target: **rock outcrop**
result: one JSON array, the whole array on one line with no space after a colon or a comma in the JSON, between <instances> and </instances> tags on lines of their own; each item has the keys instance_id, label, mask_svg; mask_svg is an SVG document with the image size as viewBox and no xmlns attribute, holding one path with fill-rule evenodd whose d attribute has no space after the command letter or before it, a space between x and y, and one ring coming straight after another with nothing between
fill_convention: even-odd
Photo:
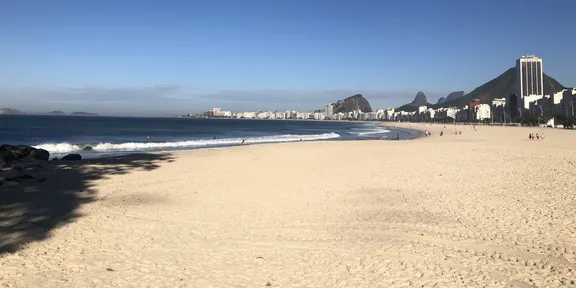
<instances>
[{"instance_id":1,"label":"rock outcrop","mask_svg":"<svg viewBox=\"0 0 576 288\"><path fill-rule=\"evenodd\" d=\"M43 149L38 149L30 146L24 145L20 145L16 146L4 144L0 146L0 158L6 163L27 158L35 160L48 161L50 155L48 151Z\"/></svg>"},{"instance_id":2,"label":"rock outcrop","mask_svg":"<svg viewBox=\"0 0 576 288\"><path fill-rule=\"evenodd\" d=\"M82 158L83 157L79 154L68 154L60 159L60 160L65 161L72 161L81 160Z\"/></svg>"},{"instance_id":3,"label":"rock outcrop","mask_svg":"<svg viewBox=\"0 0 576 288\"><path fill-rule=\"evenodd\" d=\"M432 104L428 103L426 95L421 91L419 91L412 102L399 107L395 110L400 111L405 111L409 112L417 110L418 107L423 106L432 106L430 105Z\"/></svg>"},{"instance_id":4,"label":"rock outcrop","mask_svg":"<svg viewBox=\"0 0 576 288\"><path fill-rule=\"evenodd\" d=\"M436 104L440 104L445 102L446 100L446 98L442 97L440 97L437 102Z\"/></svg>"},{"instance_id":5,"label":"rock outcrop","mask_svg":"<svg viewBox=\"0 0 576 288\"><path fill-rule=\"evenodd\" d=\"M333 109L333 113L341 113L339 112L346 113L351 112L355 110L360 110L363 112L372 112L372 109L367 99L364 98L362 94L358 94L351 96L332 104L334 108Z\"/></svg>"}]
</instances>

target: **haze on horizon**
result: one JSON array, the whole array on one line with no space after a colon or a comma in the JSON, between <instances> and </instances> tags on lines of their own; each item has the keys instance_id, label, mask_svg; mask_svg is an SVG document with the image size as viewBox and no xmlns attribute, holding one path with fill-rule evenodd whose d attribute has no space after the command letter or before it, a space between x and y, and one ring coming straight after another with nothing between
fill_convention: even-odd
<instances>
[{"instance_id":1,"label":"haze on horizon","mask_svg":"<svg viewBox=\"0 0 576 288\"><path fill-rule=\"evenodd\" d=\"M90 0L20 1L3 1L0 14L0 107L16 108L28 112L46 112L54 110L95 112L104 115L134 115L153 116L197 113L213 107L231 110L314 110L353 94L362 93L375 108L397 107L410 101L419 90L424 91L431 102L456 90L470 91L514 66L514 61L522 55L533 54L543 58L543 71L566 86L576 86L576 66L574 29L576 2L572 1L417 1L330 1L326 0L258 1L164 1Z\"/></svg>"}]
</instances>

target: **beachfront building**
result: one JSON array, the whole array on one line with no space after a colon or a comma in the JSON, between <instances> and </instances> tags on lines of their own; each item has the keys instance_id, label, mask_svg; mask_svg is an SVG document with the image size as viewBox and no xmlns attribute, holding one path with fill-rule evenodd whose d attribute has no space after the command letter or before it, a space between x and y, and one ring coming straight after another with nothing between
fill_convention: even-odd
<instances>
[{"instance_id":1,"label":"beachfront building","mask_svg":"<svg viewBox=\"0 0 576 288\"><path fill-rule=\"evenodd\" d=\"M325 110L325 117L328 119L333 119L333 105L329 104L330 105L326 105Z\"/></svg>"},{"instance_id":2,"label":"beachfront building","mask_svg":"<svg viewBox=\"0 0 576 288\"><path fill-rule=\"evenodd\" d=\"M486 104L481 104L474 106L474 114L473 114L475 119L473 120L477 120L481 121L485 119L490 119L491 117L491 109L490 105Z\"/></svg>"},{"instance_id":3,"label":"beachfront building","mask_svg":"<svg viewBox=\"0 0 576 288\"><path fill-rule=\"evenodd\" d=\"M394 120L393 117L394 117L395 109L393 108L388 108L387 110L386 108L385 115L385 120Z\"/></svg>"},{"instance_id":4,"label":"beachfront building","mask_svg":"<svg viewBox=\"0 0 576 288\"><path fill-rule=\"evenodd\" d=\"M506 98L494 98L492 101L492 107L505 107L506 103Z\"/></svg>"},{"instance_id":5,"label":"beachfront building","mask_svg":"<svg viewBox=\"0 0 576 288\"><path fill-rule=\"evenodd\" d=\"M519 98L517 103L520 113L529 108L529 104L542 98L544 93L543 90L543 77L542 58L531 55L527 56L523 56L516 61L516 93Z\"/></svg>"},{"instance_id":6,"label":"beachfront building","mask_svg":"<svg viewBox=\"0 0 576 288\"><path fill-rule=\"evenodd\" d=\"M568 89L564 91L562 101L562 111L564 116L571 117L576 116L575 102L576 94L576 89L572 89L568 90Z\"/></svg>"},{"instance_id":7,"label":"beachfront building","mask_svg":"<svg viewBox=\"0 0 576 288\"><path fill-rule=\"evenodd\" d=\"M423 113L424 115L424 121L428 121L431 120L435 118L436 111L434 109L430 108L429 108Z\"/></svg>"}]
</instances>

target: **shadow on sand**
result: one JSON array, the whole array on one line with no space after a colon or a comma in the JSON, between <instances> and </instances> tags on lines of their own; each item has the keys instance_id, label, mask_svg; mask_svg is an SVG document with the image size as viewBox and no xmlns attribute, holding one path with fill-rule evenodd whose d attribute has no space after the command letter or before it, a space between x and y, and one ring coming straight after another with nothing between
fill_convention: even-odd
<instances>
[{"instance_id":1,"label":"shadow on sand","mask_svg":"<svg viewBox=\"0 0 576 288\"><path fill-rule=\"evenodd\" d=\"M173 162L171 154L134 154L126 156L76 161L56 161L36 163L30 167L19 168L21 174L27 175L27 179L21 181L12 187L5 185L0 186L0 254L16 252L30 242L42 240L48 237L51 230L71 222L80 216L76 210L82 205L96 200L96 192L93 188L93 181L105 178L109 175L127 174L135 170L153 170L159 167L160 162ZM0 169L0 173L9 173Z\"/></svg>"}]
</instances>

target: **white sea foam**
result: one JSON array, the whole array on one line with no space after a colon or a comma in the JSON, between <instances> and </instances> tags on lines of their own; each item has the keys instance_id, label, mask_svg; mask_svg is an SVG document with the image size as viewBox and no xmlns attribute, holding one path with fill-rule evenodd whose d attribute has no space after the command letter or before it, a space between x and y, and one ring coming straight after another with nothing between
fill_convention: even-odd
<instances>
[{"instance_id":1,"label":"white sea foam","mask_svg":"<svg viewBox=\"0 0 576 288\"><path fill-rule=\"evenodd\" d=\"M88 144L84 145L65 143L47 143L34 146L36 148L44 149L52 153L64 153L81 151L84 147L90 145L95 152L116 151L129 151L146 150L168 148L186 148L218 146L237 145L241 144L242 140L246 140L246 144L268 143L285 142L308 141L334 139L341 136L334 132L329 133L310 135L284 135L268 136L248 138L239 138L217 139L168 142L135 142L112 144L114 143L101 143L93 145Z\"/></svg>"},{"instance_id":2,"label":"white sea foam","mask_svg":"<svg viewBox=\"0 0 576 288\"><path fill-rule=\"evenodd\" d=\"M349 134L361 136L376 134L382 134L391 132L390 130L382 128L376 127L377 128L365 129L352 129L355 130L360 130L356 132L349 132Z\"/></svg>"}]
</instances>

